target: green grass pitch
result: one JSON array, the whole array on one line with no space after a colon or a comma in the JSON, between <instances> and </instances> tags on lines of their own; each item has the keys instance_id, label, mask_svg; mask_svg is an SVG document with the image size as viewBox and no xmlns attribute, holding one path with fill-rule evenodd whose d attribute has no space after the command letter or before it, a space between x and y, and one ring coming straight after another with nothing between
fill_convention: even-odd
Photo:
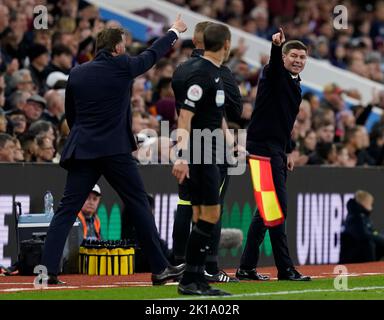
<instances>
[{"instance_id":1,"label":"green grass pitch","mask_svg":"<svg viewBox=\"0 0 384 320\"><path fill-rule=\"evenodd\" d=\"M177 285L134 287L106 288L102 288L87 290L48 290L26 291L0 294L0 300L120 300L165 299L202 299L206 300L210 299L235 300L291 300L347 300L351 299L356 300L384 300L384 276L348 277L348 290L336 290L334 286L334 279L315 279L310 282L273 281L263 282L246 282L222 284L213 285L229 292L233 295L225 298L211 297L184 296L177 294Z\"/></svg>"}]
</instances>

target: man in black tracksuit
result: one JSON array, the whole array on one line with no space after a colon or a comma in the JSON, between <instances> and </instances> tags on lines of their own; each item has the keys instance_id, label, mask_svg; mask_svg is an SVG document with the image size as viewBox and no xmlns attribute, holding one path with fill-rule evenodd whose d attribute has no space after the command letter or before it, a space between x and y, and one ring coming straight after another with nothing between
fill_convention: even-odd
<instances>
[{"instance_id":1,"label":"man in black tracksuit","mask_svg":"<svg viewBox=\"0 0 384 320\"><path fill-rule=\"evenodd\" d=\"M182 184L179 184L179 200L174 222L173 235L173 252L176 263L184 263L187 242L190 232L191 221L196 222L196 217L192 220L192 208L190 199L189 180L186 179ZM188 77L194 62L204 54L203 32L210 22L205 21L197 24L195 28L193 41L196 47L193 51L190 59L178 67L173 75L172 84L175 95L177 112L179 113L181 107L184 102L185 94L185 79ZM241 118L242 108L242 104L240 92L235 79L228 67L222 65L220 68L220 74L224 83L225 99L224 107L226 116L228 120L236 121ZM221 230L221 218L215 226L209 251L207 255L205 269L205 276L209 282L229 282L238 281L237 279L229 276L222 270L218 269L218 253ZM228 165L219 165L221 179L220 182L220 197L221 211L222 213L225 193L229 182L229 176L227 175Z\"/></svg>"},{"instance_id":2,"label":"man in black tracksuit","mask_svg":"<svg viewBox=\"0 0 384 320\"><path fill-rule=\"evenodd\" d=\"M301 101L300 78L299 74L304 68L307 56L307 47L299 41L289 41L285 43L285 38L282 28L280 31L272 36L272 46L269 64L264 67L259 83L255 106L247 134L247 151L254 155L270 157L273 179L279 203L285 218L287 214L287 196L286 185L287 169L292 171L294 163L289 155L292 150L291 134ZM268 277L261 275L256 271L259 255L259 247L263 240L267 229L257 209L248 231L247 241L236 276L241 280L268 280ZM302 276L294 267L289 255L285 230L285 223L277 226L268 228L276 266L278 270L278 280L286 280L307 281L311 278Z\"/></svg>"},{"instance_id":3,"label":"man in black tracksuit","mask_svg":"<svg viewBox=\"0 0 384 320\"><path fill-rule=\"evenodd\" d=\"M355 193L355 197L347 202L347 207L348 213L346 219L343 223L340 239L340 264L369 262L378 261L384 256L384 235L375 230L370 217L372 212L374 199L372 195L366 191L359 190Z\"/></svg>"}]
</instances>

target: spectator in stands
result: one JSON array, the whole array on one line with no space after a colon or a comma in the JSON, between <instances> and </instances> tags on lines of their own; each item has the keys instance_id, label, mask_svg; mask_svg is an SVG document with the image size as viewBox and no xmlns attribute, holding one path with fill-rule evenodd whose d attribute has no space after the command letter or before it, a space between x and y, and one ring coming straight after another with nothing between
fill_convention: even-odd
<instances>
[{"instance_id":1,"label":"spectator in stands","mask_svg":"<svg viewBox=\"0 0 384 320\"><path fill-rule=\"evenodd\" d=\"M5 30L9 25L9 17L10 15L8 7L6 5L0 4L0 38Z\"/></svg>"},{"instance_id":2,"label":"spectator in stands","mask_svg":"<svg viewBox=\"0 0 384 320\"><path fill-rule=\"evenodd\" d=\"M20 142L17 138L13 138L14 146L14 160L17 162L24 162L24 152L21 146Z\"/></svg>"},{"instance_id":3,"label":"spectator in stands","mask_svg":"<svg viewBox=\"0 0 384 320\"><path fill-rule=\"evenodd\" d=\"M249 72L250 69L248 65L245 61L241 60L239 61L238 61L234 67L234 75L240 90L241 96L246 98L251 96L252 86L249 80L250 70Z\"/></svg>"},{"instance_id":4,"label":"spectator in stands","mask_svg":"<svg viewBox=\"0 0 384 320\"><path fill-rule=\"evenodd\" d=\"M39 44L45 47L48 51L49 52L51 52L52 46L51 30L43 29L34 29L33 32L33 41L35 44Z\"/></svg>"},{"instance_id":5,"label":"spectator in stands","mask_svg":"<svg viewBox=\"0 0 384 320\"><path fill-rule=\"evenodd\" d=\"M56 130L54 126L53 126L51 122L43 120L39 120L33 123L32 123L30 127L29 126L28 134L36 138L37 139L41 139L46 138L52 141L53 146L56 147Z\"/></svg>"},{"instance_id":6,"label":"spectator in stands","mask_svg":"<svg viewBox=\"0 0 384 320\"><path fill-rule=\"evenodd\" d=\"M6 133L7 131L7 127L8 121L4 112L1 112L0 115L0 133Z\"/></svg>"},{"instance_id":7,"label":"spectator in stands","mask_svg":"<svg viewBox=\"0 0 384 320\"><path fill-rule=\"evenodd\" d=\"M384 255L384 235L375 230L373 226L370 218L373 207L374 198L373 195L366 191L357 190L354 198L349 200L347 204L348 213L345 221L342 226L340 256L340 263L356 263L376 261L380 260Z\"/></svg>"},{"instance_id":8,"label":"spectator in stands","mask_svg":"<svg viewBox=\"0 0 384 320\"><path fill-rule=\"evenodd\" d=\"M146 128L142 114L143 113L137 112L139 111L134 111L132 114L132 131L135 136L137 136L142 130Z\"/></svg>"},{"instance_id":9,"label":"spectator in stands","mask_svg":"<svg viewBox=\"0 0 384 320\"><path fill-rule=\"evenodd\" d=\"M48 74L55 71L59 71L65 74L69 74L69 72L72 66L72 58L73 60L72 52L70 48L64 45L55 45L52 50L52 54L51 61L45 70L45 73Z\"/></svg>"},{"instance_id":10,"label":"spectator in stands","mask_svg":"<svg viewBox=\"0 0 384 320\"><path fill-rule=\"evenodd\" d=\"M4 111L5 103L5 93L6 87L4 78L3 73L2 75L0 70L0 111ZM1 56L0 58L0 65L1 63Z\"/></svg>"},{"instance_id":11,"label":"spectator in stands","mask_svg":"<svg viewBox=\"0 0 384 320\"><path fill-rule=\"evenodd\" d=\"M323 143L331 143L334 141L335 131L335 127L332 122L327 121L323 121L325 122L320 123L316 131L317 138L318 142Z\"/></svg>"},{"instance_id":12,"label":"spectator in stands","mask_svg":"<svg viewBox=\"0 0 384 320\"><path fill-rule=\"evenodd\" d=\"M154 116L148 113L143 113L145 114L142 114L144 126L145 128L143 129L149 129L154 130L158 135L160 132L160 124L158 119Z\"/></svg>"},{"instance_id":13,"label":"spectator in stands","mask_svg":"<svg viewBox=\"0 0 384 320\"><path fill-rule=\"evenodd\" d=\"M316 134L314 130L310 129L305 134L304 138L303 138L301 143L299 143L299 148L300 154L308 156L309 155L315 151L317 142L317 138Z\"/></svg>"},{"instance_id":14,"label":"spectator in stands","mask_svg":"<svg viewBox=\"0 0 384 320\"><path fill-rule=\"evenodd\" d=\"M12 136L8 134L4 133L0 133L0 162L15 162L14 157L14 149L15 147Z\"/></svg>"},{"instance_id":15,"label":"spectator in stands","mask_svg":"<svg viewBox=\"0 0 384 320\"><path fill-rule=\"evenodd\" d=\"M46 90L46 74L45 69L49 62L49 56L48 49L44 46L40 44L33 44L29 50L29 55L30 63L29 68L31 75L33 81L37 89L38 94L42 96Z\"/></svg>"},{"instance_id":16,"label":"spectator in stands","mask_svg":"<svg viewBox=\"0 0 384 320\"><path fill-rule=\"evenodd\" d=\"M337 128L335 134L338 140L342 141L345 134L345 131L350 129L356 126L356 121L355 116L354 116L352 111L348 109L339 112L336 117L336 126Z\"/></svg>"},{"instance_id":17,"label":"spectator in stands","mask_svg":"<svg viewBox=\"0 0 384 320\"><path fill-rule=\"evenodd\" d=\"M36 162L36 153L37 149L36 138L28 133L22 136L21 136L20 140L21 146L23 150L24 158L25 162Z\"/></svg>"},{"instance_id":18,"label":"spectator in stands","mask_svg":"<svg viewBox=\"0 0 384 320\"><path fill-rule=\"evenodd\" d=\"M31 97L31 93L25 91L17 90L16 90L9 96L8 101L8 105L6 109L7 110L24 110L24 108L28 99Z\"/></svg>"},{"instance_id":19,"label":"spectator in stands","mask_svg":"<svg viewBox=\"0 0 384 320\"><path fill-rule=\"evenodd\" d=\"M371 158L368 153L364 147L365 143L365 138L363 133L360 128L355 127L347 131L345 135L345 145L348 151L350 158L356 161L356 166L369 165L374 165L375 163L374 159Z\"/></svg>"},{"instance_id":20,"label":"spectator in stands","mask_svg":"<svg viewBox=\"0 0 384 320\"><path fill-rule=\"evenodd\" d=\"M100 203L101 197L101 190L99 185L95 184L92 190L89 194L84 204L81 209L81 210L78 214L78 218L81 223L80 234L80 239L89 240L102 240L101 231L101 227L100 220L97 214L97 210Z\"/></svg>"},{"instance_id":21,"label":"spectator in stands","mask_svg":"<svg viewBox=\"0 0 384 320\"><path fill-rule=\"evenodd\" d=\"M139 77L134 80L132 87L132 100L138 100L136 105L135 106L136 108L139 107L141 112L146 112L146 107L147 103L150 103L152 99L152 89L148 90L146 88L147 81L145 77Z\"/></svg>"},{"instance_id":22,"label":"spectator in stands","mask_svg":"<svg viewBox=\"0 0 384 320\"><path fill-rule=\"evenodd\" d=\"M370 138L370 145L367 150L370 156L375 160L375 164L378 165L384 165L384 126L376 126L378 127L374 127L371 133Z\"/></svg>"},{"instance_id":23,"label":"spectator in stands","mask_svg":"<svg viewBox=\"0 0 384 320\"><path fill-rule=\"evenodd\" d=\"M58 127L60 120L64 114L65 110L64 101L64 97L56 90L50 90L48 91L47 91L44 97L45 97L47 104L47 106L43 113L41 118L52 123L56 128Z\"/></svg>"},{"instance_id":24,"label":"spectator in stands","mask_svg":"<svg viewBox=\"0 0 384 320\"><path fill-rule=\"evenodd\" d=\"M46 108L46 100L42 97L36 94L28 98L25 105L24 106L23 110L26 116L29 125L33 122L38 120L40 119L44 109Z\"/></svg>"},{"instance_id":25,"label":"spectator in stands","mask_svg":"<svg viewBox=\"0 0 384 320\"><path fill-rule=\"evenodd\" d=\"M18 90L30 93L30 94L34 94L36 93L36 89L33 81L32 78L30 70L26 69L21 69L16 71L12 74L11 83L11 88L15 90Z\"/></svg>"},{"instance_id":26,"label":"spectator in stands","mask_svg":"<svg viewBox=\"0 0 384 320\"><path fill-rule=\"evenodd\" d=\"M307 164L310 165L332 165L336 163L337 154L336 153L336 148L334 144L330 142L319 142L316 146L315 152L309 155Z\"/></svg>"},{"instance_id":27,"label":"spectator in stands","mask_svg":"<svg viewBox=\"0 0 384 320\"><path fill-rule=\"evenodd\" d=\"M36 137L36 146L37 144L36 153L36 162L41 163L52 163L55 153L55 149L53 145L53 141L47 137L41 136L40 137Z\"/></svg>"},{"instance_id":28,"label":"spectator in stands","mask_svg":"<svg viewBox=\"0 0 384 320\"><path fill-rule=\"evenodd\" d=\"M319 36L316 41L316 45L315 49L313 53L313 57L320 60L324 60L326 61L330 59L329 40L324 36Z\"/></svg>"},{"instance_id":29,"label":"spectator in stands","mask_svg":"<svg viewBox=\"0 0 384 320\"><path fill-rule=\"evenodd\" d=\"M320 105L321 108L327 108L332 110L336 113L337 113L345 108L345 103L341 96L343 92L343 91L338 85L334 83L330 83L325 86L323 90L323 98Z\"/></svg>"},{"instance_id":30,"label":"spectator in stands","mask_svg":"<svg viewBox=\"0 0 384 320\"><path fill-rule=\"evenodd\" d=\"M166 58L161 58L155 66L153 71L153 75L151 77L152 85L155 87L158 83L161 78L172 78L173 72L174 72L174 68L170 60Z\"/></svg>"},{"instance_id":31,"label":"spectator in stands","mask_svg":"<svg viewBox=\"0 0 384 320\"><path fill-rule=\"evenodd\" d=\"M27 120L25 115L23 111L18 109L14 109L7 113L8 118L12 125L13 130L12 134L17 137L25 133L27 129Z\"/></svg>"},{"instance_id":32,"label":"spectator in stands","mask_svg":"<svg viewBox=\"0 0 384 320\"><path fill-rule=\"evenodd\" d=\"M313 129L317 131L318 128L324 123L331 123L335 128L336 124L336 120L335 113L333 110L319 107L317 110L312 113L312 125Z\"/></svg>"},{"instance_id":33,"label":"spectator in stands","mask_svg":"<svg viewBox=\"0 0 384 320\"><path fill-rule=\"evenodd\" d=\"M160 116L162 121L169 121L169 127L172 128L176 125L176 110L174 94L171 86L172 78L160 78L157 87L159 98L155 104L156 110L156 114Z\"/></svg>"},{"instance_id":34,"label":"spectator in stands","mask_svg":"<svg viewBox=\"0 0 384 320\"><path fill-rule=\"evenodd\" d=\"M296 131L298 138L303 138L311 127L311 108L309 102L306 100L302 100L302 101L299 108L299 112L296 118L294 129Z\"/></svg>"},{"instance_id":35,"label":"spectator in stands","mask_svg":"<svg viewBox=\"0 0 384 320\"><path fill-rule=\"evenodd\" d=\"M350 158L349 155L348 150L345 146L345 145L341 143L337 143L336 146L336 158L335 165L341 167L353 167L356 165L356 161Z\"/></svg>"}]
</instances>

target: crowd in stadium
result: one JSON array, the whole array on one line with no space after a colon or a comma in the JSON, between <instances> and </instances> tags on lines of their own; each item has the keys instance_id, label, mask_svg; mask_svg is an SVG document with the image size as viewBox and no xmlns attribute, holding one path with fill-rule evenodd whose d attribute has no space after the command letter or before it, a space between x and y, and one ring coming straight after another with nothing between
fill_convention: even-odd
<instances>
[{"instance_id":1,"label":"crowd in stadium","mask_svg":"<svg viewBox=\"0 0 384 320\"><path fill-rule=\"evenodd\" d=\"M0 162L59 162L61 151L69 132L65 119L64 108L65 87L71 68L94 58L96 34L105 27L121 27L117 21L106 21L100 18L97 8L83 1L71 0L48 1L44 0L0 0ZM379 1L374 5L363 5L358 2L344 1L349 11L350 24L348 29L336 31L329 20L336 1L308 0L304 1L250 0L171 0L176 4L186 6L209 17L214 18L269 40L279 24L283 26L287 39L301 39L309 48L310 56L376 81L383 82L384 34L384 1ZM384 109L384 91L373 93L371 103L348 105L343 98L348 95L359 102L360 96L357 88L342 90L339 85L330 81L323 89L322 96L305 91L292 135L296 145L294 152L297 165L332 165L348 167L367 165L384 165L384 115L367 131L365 124L373 108ZM147 140L143 130L152 129L159 132L161 121L169 121L170 128L175 128L177 119L171 81L176 66L188 58L193 48L192 40L183 38L167 56L159 61L155 67L134 81L132 91L132 129L140 141L158 144L161 158L168 157L172 143L168 136ZM246 128L251 116L257 91L257 81L262 68L250 67L242 58L247 49L245 43L233 43L233 51L227 64L235 75L243 100L243 112L241 118L228 116L229 127L235 129ZM47 6L49 14L48 29L33 29L33 7L41 4ZM129 53L135 56L154 41L142 43L130 37L126 45ZM263 56L260 61L261 67L268 62L268 56Z\"/></svg>"}]
</instances>

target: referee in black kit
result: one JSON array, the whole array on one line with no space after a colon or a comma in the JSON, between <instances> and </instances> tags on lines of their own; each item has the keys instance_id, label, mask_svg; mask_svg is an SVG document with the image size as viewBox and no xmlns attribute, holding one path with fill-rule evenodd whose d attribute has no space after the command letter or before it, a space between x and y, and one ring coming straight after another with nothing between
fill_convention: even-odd
<instances>
[{"instance_id":1,"label":"referee in black kit","mask_svg":"<svg viewBox=\"0 0 384 320\"><path fill-rule=\"evenodd\" d=\"M185 178L190 178L190 190L193 215L198 218L189 238L186 251L186 268L178 288L179 294L194 295L229 295L228 293L210 287L204 275L205 261L214 227L220 217L220 170L217 164L220 156L218 150L219 145L223 146L224 142L225 127L224 110L225 97L223 80L220 71L220 66L229 55L231 35L227 26L220 24L212 23L204 30L204 43L205 51L203 56L196 58L189 68L189 74L184 83L184 97L180 112L178 123L178 156L182 158L175 161L173 173L181 184ZM205 146L206 142L202 136L197 138L198 132L203 133L207 131L211 133L218 129L223 139L218 138L210 150ZM183 156L190 153L191 164Z\"/></svg>"},{"instance_id":2,"label":"referee in black kit","mask_svg":"<svg viewBox=\"0 0 384 320\"><path fill-rule=\"evenodd\" d=\"M179 195L179 199L173 227L173 252L176 264L184 263L186 247L190 232L191 221L196 224L197 216L192 217L192 207L190 199L190 194L189 179L185 179L182 184L178 184ZM175 94L177 112L179 113L185 99L185 82L190 74L190 69L204 53L204 43L203 39L204 31L211 22L207 21L203 21L196 24L192 41L196 47L193 51L190 59L178 66L173 75L172 82L172 87ZM231 277L218 267L218 254L221 231L221 218L215 225L207 254L204 274L208 282L238 282L237 278ZM239 89L235 79L228 67L221 65L220 70L220 74L224 84L225 97L224 110L227 117L229 116L233 119L240 119L242 111L242 102ZM221 215L223 210L222 206L229 181L228 170L228 164L219 165L220 171L220 195Z\"/></svg>"},{"instance_id":3,"label":"referee in black kit","mask_svg":"<svg viewBox=\"0 0 384 320\"><path fill-rule=\"evenodd\" d=\"M97 53L93 61L77 66L71 70L66 90L65 105L66 119L71 130L61 156L60 165L68 170L64 195L50 224L42 258L42 265L46 265L48 272L48 284L60 284L58 277L60 260L66 239L79 211L96 182L103 175L111 186L116 190L131 214L137 233L138 239L149 258L152 274L152 284L159 285L180 276L184 269L183 265L175 267L170 266L161 249L159 236L144 187L135 161L130 153L137 149L131 126L130 89L133 79L148 70L163 56L169 51L178 38L180 32L184 32L187 28L179 15L170 30L150 47L137 56L131 57L125 53L126 46L125 31L120 29L105 29L97 35L96 45Z\"/></svg>"},{"instance_id":4,"label":"referee in black kit","mask_svg":"<svg viewBox=\"0 0 384 320\"><path fill-rule=\"evenodd\" d=\"M247 133L247 151L254 155L270 157L273 179L279 203L285 218L287 214L287 194L286 187L287 169L293 171L294 163L290 156L293 146L291 138L291 133L301 102L300 73L304 68L307 57L307 48L302 42L295 40L285 42L285 35L280 27L280 31L272 36L272 46L269 64L264 67L259 83L255 106ZM240 266L235 275L241 280L269 280L266 276L257 273L256 268L259 257L259 247L263 240L267 229L257 209L249 228L246 245L240 261ZM309 281L310 277L301 275L294 267L289 255L284 223L277 226L268 228L269 232L276 266L278 270L278 280Z\"/></svg>"}]
</instances>

